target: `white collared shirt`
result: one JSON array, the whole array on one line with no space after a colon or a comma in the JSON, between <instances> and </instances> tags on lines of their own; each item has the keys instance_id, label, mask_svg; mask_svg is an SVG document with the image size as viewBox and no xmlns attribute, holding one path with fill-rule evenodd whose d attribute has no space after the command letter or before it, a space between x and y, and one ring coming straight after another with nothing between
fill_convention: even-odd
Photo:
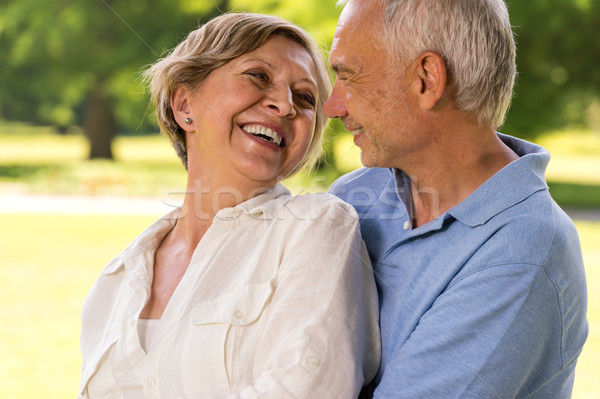
<instances>
[{"instance_id":1,"label":"white collared shirt","mask_svg":"<svg viewBox=\"0 0 600 399\"><path fill-rule=\"evenodd\" d=\"M380 357L377 296L370 262L359 232L357 215L352 207L327 193L293 197L279 184L266 192L235 207L221 210L196 248L189 266L165 310L147 352L141 348L138 333L138 317L150 294L155 251L181 215L175 210L149 227L121 254L109 263L90 292L82 312L82 372L80 395L87 398L355 398L363 384L371 380L378 368Z\"/></svg>"}]
</instances>

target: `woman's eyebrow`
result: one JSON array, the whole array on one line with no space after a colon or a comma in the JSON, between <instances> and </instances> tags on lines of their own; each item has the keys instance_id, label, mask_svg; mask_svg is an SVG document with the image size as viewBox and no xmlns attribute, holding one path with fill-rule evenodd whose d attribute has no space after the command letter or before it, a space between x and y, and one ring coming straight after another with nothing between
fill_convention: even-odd
<instances>
[{"instance_id":1,"label":"woman's eyebrow","mask_svg":"<svg viewBox=\"0 0 600 399\"><path fill-rule=\"evenodd\" d=\"M268 66L268 67L273 69L274 68L273 64L270 63L262 59L258 58L252 58L244 61L243 63L252 62L250 61L255 61L260 62Z\"/></svg>"}]
</instances>

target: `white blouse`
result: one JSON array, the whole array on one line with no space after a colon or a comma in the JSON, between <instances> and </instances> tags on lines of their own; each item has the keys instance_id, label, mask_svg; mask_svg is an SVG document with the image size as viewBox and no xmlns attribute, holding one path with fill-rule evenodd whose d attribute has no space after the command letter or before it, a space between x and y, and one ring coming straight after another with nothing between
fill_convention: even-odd
<instances>
[{"instance_id":1,"label":"white blouse","mask_svg":"<svg viewBox=\"0 0 600 399\"><path fill-rule=\"evenodd\" d=\"M89 294L82 311L82 367L80 398L356 398L362 385L372 379L378 368L380 357L377 295L370 262L359 231L357 214L351 206L328 194L317 194L292 197L283 186L279 185L266 192L235 207L221 210L195 250L190 264L158 323L152 342L143 350L138 332L139 315L150 294L155 250L180 217L196 217L175 210L153 224L105 268Z\"/></svg>"}]
</instances>

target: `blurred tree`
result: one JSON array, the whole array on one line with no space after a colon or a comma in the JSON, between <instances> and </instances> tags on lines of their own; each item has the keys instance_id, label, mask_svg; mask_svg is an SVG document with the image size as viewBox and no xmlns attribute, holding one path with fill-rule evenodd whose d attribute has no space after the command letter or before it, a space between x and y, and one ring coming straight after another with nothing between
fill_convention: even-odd
<instances>
[{"instance_id":1,"label":"blurred tree","mask_svg":"<svg viewBox=\"0 0 600 399\"><path fill-rule=\"evenodd\" d=\"M271 13L288 19L304 27L329 49L340 11L335 1L307 0L300 2L293 0L99 0L80 1L69 0L0 0L0 80L3 86L0 92L0 117L66 126L76 123L84 125L87 134L93 142L90 156L110 156L110 139L117 128L132 131L150 128L151 124L144 117L148 110L147 99L138 79L140 69L155 60L167 49L172 47L200 22L227 10ZM596 124L600 119L600 50L600 0L531 0L527 1L507 0L518 44L518 78L515 97L503 131L523 137L575 123L585 123L586 116L596 115ZM335 131L340 129L339 124L334 124Z\"/></svg>"},{"instance_id":2,"label":"blurred tree","mask_svg":"<svg viewBox=\"0 0 600 399\"><path fill-rule=\"evenodd\" d=\"M324 48L328 49L331 44L339 15L342 9L336 5L336 1L306 0L300 2L295 0L230 0L229 3L233 11L242 11L266 13L279 16L297 24L307 30Z\"/></svg>"},{"instance_id":3,"label":"blurred tree","mask_svg":"<svg viewBox=\"0 0 600 399\"><path fill-rule=\"evenodd\" d=\"M118 125L132 131L144 124L143 117L147 108L147 99L139 80L139 72L143 66L152 63L167 49L172 47L200 22L204 21L228 9L227 0L212 2L202 2L191 0L95 0L87 1L65 0L4 0L0 17L0 53L2 57L0 77L7 87L0 95L1 112L4 117L65 126L75 123L82 123L90 144L90 158L112 158L111 143Z\"/></svg>"},{"instance_id":4,"label":"blurred tree","mask_svg":"<svg viewBox=\"0 0 600 399\"><path fill-rule=\"evenodd\" d=\"M514 99L504 128L505 132L523 137L534 136L542 132L576 124L589 126L592 122L588 119L597 107L600 94L600 0L554 0L550 2L543 0L507 0L517 43L517 60L519 73Z\"/></svg>"}]
</instances>

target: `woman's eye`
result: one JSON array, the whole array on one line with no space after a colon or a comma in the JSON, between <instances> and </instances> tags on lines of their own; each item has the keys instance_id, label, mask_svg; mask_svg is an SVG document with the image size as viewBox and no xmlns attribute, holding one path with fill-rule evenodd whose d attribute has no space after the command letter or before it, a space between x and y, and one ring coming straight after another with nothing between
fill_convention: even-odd
<instances>
[{"instance_id":1,"label":"woman's eye","mask_svg":"<svg viewBox=\"0 0 600 399\"><path fill-rule=\"evenodd\" d=\"M269 79L268 75L263 72L257 71L247 71L249 72L245 72L245 74L260 81L267 83L269 80Z\"/></svg>"},{"instance_id":2,"label":"woman's eye","mask_svg":"<svg viewBox=\"0 0 600 399\"><path fill-rule=\"evenodd\" d=\"M296 97L301 100L302 105L307 106L310 108L314 108L316 104L314 97L311 93L303 93L305 94L299 93L301 94L296 94Z\"/></svg>"}]
</instances>

